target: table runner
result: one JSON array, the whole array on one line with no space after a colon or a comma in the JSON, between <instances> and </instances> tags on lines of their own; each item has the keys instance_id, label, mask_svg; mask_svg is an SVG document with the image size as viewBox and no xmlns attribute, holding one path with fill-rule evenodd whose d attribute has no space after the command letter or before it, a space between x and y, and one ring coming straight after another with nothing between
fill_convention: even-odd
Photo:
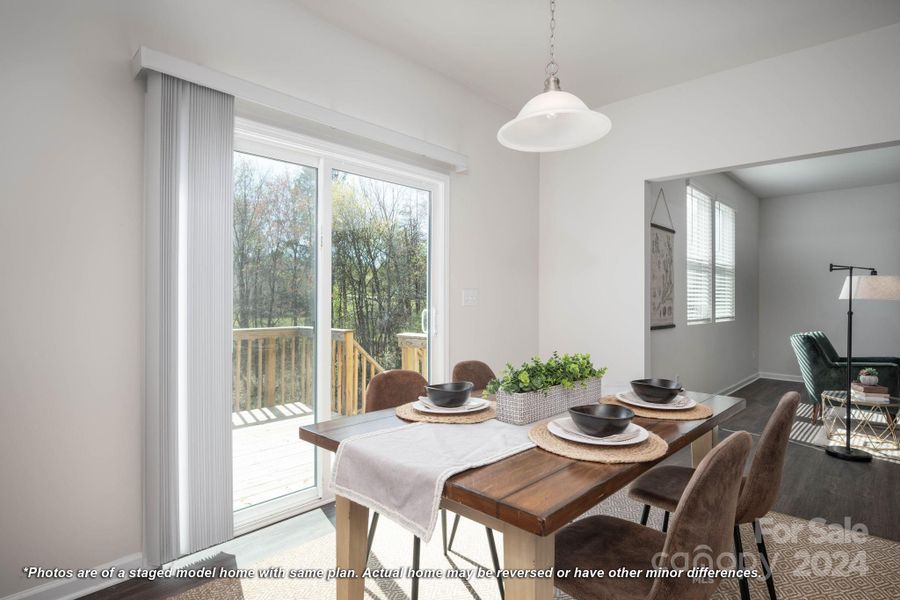
<instances>
[{"instance_id":1,"label":"table runner","mask_svg":"<svg viewBox=\"0 0 900 600\"><path fill-rule=\"evenodd\" d=\"M449 477L468 469L489 464L534 447L528 436L528 428L506 424L493 419L479 424L454 424L414 423L351 437L341 442L337 452L331 487L335 493L368 507L393 520L427 542L431 538L437 518L444 485Z\"/></svg>"}]
</instances>

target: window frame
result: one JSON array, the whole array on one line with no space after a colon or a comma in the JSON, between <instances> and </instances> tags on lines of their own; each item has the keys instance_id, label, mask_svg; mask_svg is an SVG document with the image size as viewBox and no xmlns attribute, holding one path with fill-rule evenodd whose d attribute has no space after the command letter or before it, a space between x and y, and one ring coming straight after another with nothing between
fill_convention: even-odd
<instances>
[{"instance_id":1,"label":"window frame","mask_svg":"<svg viewBox=\"0 0 900 600\"><path fill-rule=\"evenodd\" d=\"M710 223L708 244L709 252L709 261L708 265L709 273L709 316L702 319L689 319L689 296L686 284L685 297L685 318L687 326L709 324L736 322L737 309L737 209L731 204L721 199L718 194L711 193L702 187L688 180L686 184L685 195L685 225L686 237L690 227L690 223L687 218L687 207L691 194L690 189L694 189L710 199L709 213ZM718 231L717 218L719 204L728 209L733 213L732 223L734 228L733 245L734 264L731 268L733 309L730 315L717 317L717 308L720 300L718 296L716 280L720 272L720 267L716 250ZM689 271L691 260L686 254L685 259L686 279Z\"/></svg>"}]
</instances>

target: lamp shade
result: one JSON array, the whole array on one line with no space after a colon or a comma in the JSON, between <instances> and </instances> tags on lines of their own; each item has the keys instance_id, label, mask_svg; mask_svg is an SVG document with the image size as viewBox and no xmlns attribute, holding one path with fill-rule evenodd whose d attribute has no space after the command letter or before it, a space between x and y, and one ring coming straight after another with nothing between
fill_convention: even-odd
<instances>
[{"instance_id":1,"label":"lamp shade","mask_svg":"<svg viewBox=\"0 0 900 600\"><path fill-rule=\"evenodd\" d=\"M875 300L900 300L900 276L868 275L870 276L852 276L852 298L864 300L868 299ZM843 300L849 298L851 287L851 277L846 277L839 298Z\"/></svg>"},{"instance_id":2,"label":"lamp shade","mask_svg":"<svg viewBox=\"0 0 900 600\"><path fill-rule=\"evenodd\" d=\"M533 152L549 152L571 149L591 143L606 135L611 130L611 121L606 115L589 109L581 99L571 93L551 89L536 96L526 103L516 118L508 122L498 130L497 139L503 145L514 150Z\"/></svg>"}]
</instances>

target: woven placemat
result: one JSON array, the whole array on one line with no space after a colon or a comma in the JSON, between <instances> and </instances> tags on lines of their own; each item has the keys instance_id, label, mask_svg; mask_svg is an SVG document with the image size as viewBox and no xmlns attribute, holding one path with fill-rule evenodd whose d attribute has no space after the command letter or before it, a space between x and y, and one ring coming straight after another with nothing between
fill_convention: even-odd
<instances>
[{"instance_id":1,"label":"woven placemat","mask_svg":"<svg viewBox=\"0 0 900 600\"><path fill-rule=\"evenodd\" d=\"M443 415L422 413L414 409L412 403L405 404L396 408L395 412L398 417L405 420L410 421L437 423L447 423L470 424L483 422L496 417L496 407L494 402L490 402L490 407L481 411L465 414L449 414Z\"/></svg>"},{"instance_id":2,"label":"woven placemat","mask_svg":"<svg viewBox=\"0 0 900 600\"><path fill-rule=\"evenodd\" d=\"M626 407L633 411L636 416L664 420L699 420L708 418L712 416L713 412L711 408L705 404L697 403L695 407L685 410L656 410L638 407L622 402L614 396L604 396L599 403L610 404L614 404Z\"/></svg>"},{"instance_id":3,"label":"woven placemat","mask_svg":"<svg viewBox=\"0 0 900 600\"><path fill-rule=\"evenodd\" d=\"M664 457L668 449L667 443L657 435L651 432L647 441L632 445L611 447L596 446L569 441L557 437L550 433L545 423L534 426L529 432L529 438L539 447L550 452L573 459L610 464L648 462Z\"/></svg>"}]
</instances>

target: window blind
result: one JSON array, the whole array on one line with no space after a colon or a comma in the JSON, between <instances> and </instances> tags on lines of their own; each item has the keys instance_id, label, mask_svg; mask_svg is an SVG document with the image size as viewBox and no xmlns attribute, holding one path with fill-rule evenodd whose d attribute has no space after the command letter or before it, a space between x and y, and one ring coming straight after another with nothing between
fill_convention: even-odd
<instances>
[{"instance_id":1,"label":"window blind","mask_svg":"<svg viewBox=\"0 0 900 600\"><path fill-rule=\"evenodd\" d=\"M716 200L715 205L715 321L733 320L735 316L735 260L736 256L735 245L735 212L733 208Z\"/></svg>"},{"instance_id":2,"label":"window blind","mask_svg":"<svg viewBox=\"0 0 900 600\"><path fill-rule=\"evenodd\" d=\"M699 323L710 322L712 318L712 279L713 275L712 262L712 201L711 197L693 186L687 186L687 323Z\"/></svg>"}]
</instances>

